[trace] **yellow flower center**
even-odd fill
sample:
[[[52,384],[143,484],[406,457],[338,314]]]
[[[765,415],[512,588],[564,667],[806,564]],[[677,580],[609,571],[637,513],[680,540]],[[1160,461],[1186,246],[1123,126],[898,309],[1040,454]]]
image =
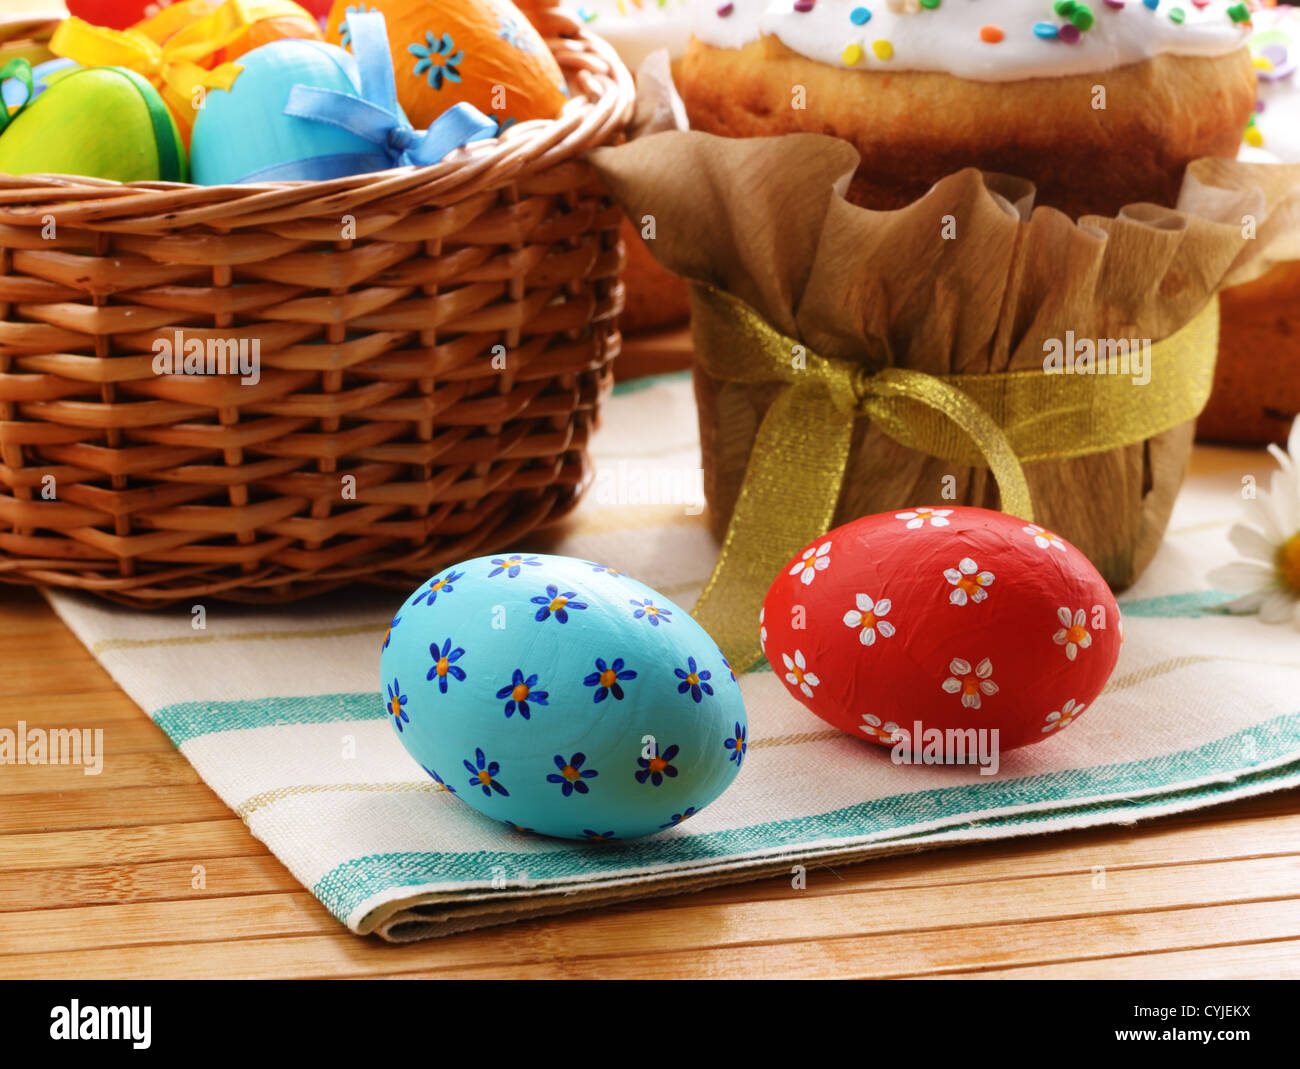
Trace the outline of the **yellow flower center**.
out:
[[[963,682],[963,693],[967,695],[973,695],[979,690],[979,683],[976,677],[972,676],[965,678]]]
[[[693,673],[688,674],[686,678],[687,682],[693,685],[700,683],[698,673],[691,672]]]
[[[529,696],[529,687],[524,684],[518,684],[513,689],[511,693],[512,699],[517,702],[522,702]]]
[[[430,592],[435,593],[441,590],[446,584],[448,580],[445,578],[438,581],[431,585]]]
[[[477,772],[477,778],[482,785],[487,786],[491,784],[491,777],[486,770],[481,770]]]
[[[391,700],[390,707],[392,714],[396,717],[400,717],[401,711],[401,707],[399,697],[395,695]]]
[[[657,772],[661,772],[667,766],[668,761],[661,757],[657,756],[649,760],[649,769],[652,773]]]
[[[790,670],[795,677],[797,683],[802,684],[804,681],[804,671],[796,665]]]
[[[448,658],[442,657],[436,662],[436,674],[441,677],[447,674],[449,666]]]
[[[555,612],[564,607],[567,603],[568,599],[562,596],[559,596],[552,600],[549,606],[550,612]]]
[[[608,688],[612,686],[617,677],[615,672],[610,668],[601,673],[599,678],[601,686]]]
[[[657,616],[659,612],[658,608],[651,605],[646,607],[646,614],[653,616]]]
[[[1081,625],[1074,625],[1067,629],[1067,641],[1077,644],[1088,635],[1086,628]]]
[[[581,778],[580,772],[571,765],[566,765],[561,771],[561,775],[567,780],[571,782]]]
[[[1280,547],[1278,555],[1278,568],[1286,585],[1293,591],[1300,594],[1300,531],[1293,535]]]
[[[876,623],[876,618],[874,614],[870,612],[866,612],[862,614],[860,624],[861,628],[865,630],[874,628]]]

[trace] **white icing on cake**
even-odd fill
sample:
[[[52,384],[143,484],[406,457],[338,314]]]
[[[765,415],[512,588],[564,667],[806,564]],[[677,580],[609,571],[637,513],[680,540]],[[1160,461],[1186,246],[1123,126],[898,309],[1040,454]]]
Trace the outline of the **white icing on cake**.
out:
[[[1257,12],[1254,18],[1255,32],[1248,41],[1259,77],[1257,110],[1251,126],[1247,130],[1239,159],[1247,162],[1300,163],[1300,8],[1276,8]]]
[[[1050,0],[941,0],[931,8],[910,0],[691,0],[694,34],[700,41],[717,47],[738,48],[762,35],[774,35],[795,52],[830,65],[852,69],[941,71],[969,80],[1000,81],[1094,73],[1137,62],[1162,53],[1212,56],[1230,53],[1245,44],[1251,28],[1229,16],[1229,0],[1130,0],[1114,5],[1103,0],[1061,6]],[[1002,32],[1000,41],[984,40],[980,32],[987,26]]]
[[[674,60],[684,53],[690,34],[691,19],[688,8],[698,0],[565,0],[565,7],[576,15],[586,28],[602,37],[612,45],[626,65],[634,72],[647,55],[661,48],[666,48]]]

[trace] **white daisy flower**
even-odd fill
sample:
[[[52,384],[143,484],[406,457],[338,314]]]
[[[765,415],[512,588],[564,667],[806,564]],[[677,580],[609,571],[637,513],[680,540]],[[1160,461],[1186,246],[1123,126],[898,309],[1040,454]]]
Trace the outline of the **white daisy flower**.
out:
[[[905,736],[906,732],[901,732],[897,723],[892,721],[882,723],[880,718],[871,714],[863,714],[862,718],[864,722],[860,727],[863,732],[874,738],[891,743],[898,741],[900,734]]]
[[[992,679],[992,666],[989,658],[983,659],[973,670],[969,662],[961,658],[954,658],[949,665],[950,676],[943,681],[942,688],[946,693],[961,694],[961,702],[964,707],[979,709],[981,705],[981,695],[994,695],[1000,689]]]
[[[782,654],[782,659],[787,670],[785,680],[793,686],[798,688],[805,696],[810,698],[814,696],[813,688],[820,684],[819,677],[808,671],[804,656],[800,650],[796,650],[793,659],[787,654]]]
[[[1092,643],[1092,637],[1086,627],[1087,615],[1083,608],[1077,609],[1072,615],[1068,607],[1060,607],[1057,611],[1057,618],[1062,627],[1053,634],[1053,639],[1056,644],[1064,646],[1067,659],[1074,661],[1080,649],[1087,649]]]
[[[1031,523],[1022,528],[1024,533],[1032,535],[1036,544],[1040,549],[1055,548],[1064,553],[1067,549],[1063,539],[1054,533],[1045,529],[1037,524]]]
[[[947,509],[917,508],[917,509],[903,512],[896,514],[895,518],[907,521],[905,529],[917,529],[923,527],[927,522],[934,527],[947,527],[950,521],[946,517],[951,515],[953,510]]]
[[[1223,606],[1232,613],[1258,612],[1260,621],[1269,624],[1290,622],[1300,627],[1300,463],[1300,420],[1299,416],[1292,425],[1286,452],[1271,444],[1268,448],[1282,468],[1272,474],[1268,490],[1255,499],[1246,502],[1245,522],[1232,526],[1228,538],[1244,559],[1213,569],[1207,577],[1214,587],[1243,595]]]
[[[828,541],[815,548],[810,548],[803,553],[801,557],[791,568],[789,574],[800,578],[801,582],[807,585],[812,583],[816,573],[826,569],[829,565],[829,554],[832,544]]]
[[[1042,733],[1048,733],[1065,727],[1086,708],[1085,703],[1077,703],[1074,699],[1070,699],[1062,706],[1061,710],[1051,712],[1045,717],[1046,723],[1042,729]]]
[[[946,580],[955,588],[949,595],[950,603],[961,606],[971,603],[978,604],[989,597],[987,588],[995,579],[994,574],[986,570],[980,570],[973,559],[965,557],[959,563],[957,568],[946,569],[943,574]]]
[[[866,594],[859,594],[855,596],[856,609],[848,611],[843,618],[843,623],[850,628],[860,628],[859,639],[864,646],[874,645],[878,634],[884,638],[892,637],[896,630],[893,624],[883,618],[890,612],[892,605],[890,599],[884,598],[875,601]]]

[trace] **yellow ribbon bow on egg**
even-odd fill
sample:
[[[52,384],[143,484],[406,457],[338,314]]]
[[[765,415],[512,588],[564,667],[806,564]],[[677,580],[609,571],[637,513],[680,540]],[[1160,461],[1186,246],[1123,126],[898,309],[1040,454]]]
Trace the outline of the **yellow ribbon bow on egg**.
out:
[[[229,90],[243,68],[232,61],[209,67],[217,54],[239,46],[241,38],[259,21],[279,17],[303,19],[305,11],[290,0],[227,0],[214,9],[206,0],[192,0],[165,10],[125,32],[93,25],[73,16],[61,23],[48,45],[52,52],[88,67],[121,66],[141,74],[155,86],[175,117],[187,147],[197,108],[201,107],[203,96],[210,88]],[[196,10],[209,12],[184,26],[185,15]]]

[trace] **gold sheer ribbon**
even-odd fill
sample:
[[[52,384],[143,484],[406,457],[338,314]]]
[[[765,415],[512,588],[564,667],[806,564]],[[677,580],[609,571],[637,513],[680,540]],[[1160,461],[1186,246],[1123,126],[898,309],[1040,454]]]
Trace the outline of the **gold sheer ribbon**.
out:
[[[998,484],[1002,511],[1032,521],[1034,515],[1022,464],[1103,452],[1149,438],[1198,415],[1209,396],[1217,350],[1219,306],[1215,297],[1186,327],[1150,347],[1149,382],[1137,386],[1131,373],[1049,374],[1040,370],[939,376],[892,366],[872,374],[852,363],[823,357],[776,330],[743,301],[709,286],[692,286],[692,324],[696,353],[705,372],[716,380],[747,384],[785,384],[762,419],[717,564],[692,613],[718,642],[735,671],[743,671],[760,659],[757,614],[770,583],[795,552],[831,527],[845,473],[855,419],[865,416],[902,445],[961,466],[989,468]]]

